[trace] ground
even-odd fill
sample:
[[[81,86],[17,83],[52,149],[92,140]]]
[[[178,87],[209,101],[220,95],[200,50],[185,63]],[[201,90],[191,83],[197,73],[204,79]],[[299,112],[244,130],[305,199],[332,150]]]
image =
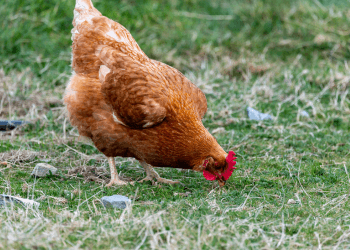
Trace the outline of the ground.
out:
[[[29,121],[33,124],[10,133],[0,133],[0,161],[6,160],[9,164],[0,166],[0,192],[36,200],[42,204],[38,209],[24,209],[20,207],[0,208],[0,248],[9,249],[265,249],[350,249],[350,177],[350,93],[350,48],[349,44],[350,2],[345,0],[317,0],[283,1],[276,0],[218,1],[174,0],[164,4],[159,1],[94,1],[96,7],[105,15],[123,24],[131,33],[148,56],[176,67],[203,90],[208,99],[208,111],[202,122],[211,131],[218,131],[214,135],[226,151],[234,150],[238,157],[237,169],[224,188],[204,179],[202,175],[188,170],[158,169],[160,176],[170,179],[180,180],[184,185],[153,185],[149,182],[110,188],[103,186],[109,177],[107,160],[92,146],[78,139],[77,130],[70,126],[61,100],[70,74],[70,35],[74,1],[33,0],[4,2],[0,11],[2,32],[0,38],[0,119],[19,119]],[[135,160],[116,158],[118,171],[126,180],[139,180],[146,176],[142,168]],[[105,209],[100,202],[101,197],[114,194],[126,195],[133,200],[132,206],[124,210]],[[38,162],[46,162],[58,168],[58,175],[39,179],[29,176],[32,170]],[[256,122],[247,119],[246,108],[249,106],[273,116],[273,120]],[[302,116],[304,110],[310,117]]]

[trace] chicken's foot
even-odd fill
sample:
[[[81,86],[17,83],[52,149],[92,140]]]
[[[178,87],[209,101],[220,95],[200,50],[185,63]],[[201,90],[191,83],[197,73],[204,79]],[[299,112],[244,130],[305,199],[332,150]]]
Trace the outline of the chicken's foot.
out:
[[[156,183],[154,181],[155,178],[157,181],[157,182],[169,184],[177,184],[181,182],[177,181],[174,181],[163,178],[160,177],[158,173],[154,170],[152,166],[146,163],[147,162],[140,161],[141,166],[142,165],[146,172],[147,176],[143,179],[138,182],[141,182],[150,180],[152,183],[152,184]]]
[[[105,186],[109,187],[112,186],[114,184],[119,185],[123,185],[127,184],[127,182],[120,180],[118,174],[117,170],[116,170],[114,157],[108,157],[108,161],[110,168],[111,178],[110,182]]]

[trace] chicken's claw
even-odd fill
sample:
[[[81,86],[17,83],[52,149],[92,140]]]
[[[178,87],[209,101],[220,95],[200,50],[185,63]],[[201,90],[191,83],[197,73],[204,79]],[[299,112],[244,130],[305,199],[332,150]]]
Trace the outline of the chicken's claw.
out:
[[[153,169],[153,167],[145,162],[140,161],[141,164],[144,168],[146,172],[147,176],[143,179],[139,181],[141,183],[145,181],[151,181],[153,186],[155,183],[154,179],[158,180],[157,181],[157,183],[175,184],[182,184],[178,181],[175,181],[163,178],[161,178],[157,172]]]
[[[126,182],[119,179],[119,176],[115,168],[115,161],[113,157],[108,157],[108,160],[110,168],[111,174],[111,178],[110,182],[106,185],[106,187],[110,187],[115,184],[116,185],[125,185],[129,183],[129,184],[134,185],[134,182]]]
[[[158,177],[157,182],[161,183],[172,184],[180,184],[180,181],[175,181],[163,178],[159,178]]]
[[[106,187],[110,187],[115,184],[116,185],[125,185],[129,183],[118,179],[111,179],[110,181],[106,186]]]
[[[174,184],[181,184],[181,182],[177,181],[175,181],[159,177],[159,178],[154,178],[150,176],[148,176],[143,179],[137,182],[141,183],[145,181],[151,181],[152,185],[156,185],[157,183]],[[154,181],[154,179],[158,180],[156,181]]]
[[[155,183],[152,177],[150,176],[146,176],[146,177],[139,181],[137,182],[142,183],[145,181],[151,181],[153,186]]]

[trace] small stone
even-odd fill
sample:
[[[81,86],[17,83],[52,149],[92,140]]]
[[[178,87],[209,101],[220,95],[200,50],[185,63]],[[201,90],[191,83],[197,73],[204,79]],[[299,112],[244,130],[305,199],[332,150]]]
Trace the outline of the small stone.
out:
[[[178,196],[186,197],[190,195],[192,193],[190,192],[180,193],[174,192],[174,196],[180,195]]]
[[[328,42],[332,42],[333,39],[329,36],[324,34],[318,34],[314,39],[314,43],[319,44],[325,43]]]
[[[65,198],[69,199],[73,199],[74,198],[74,194],[71,192],[67,190],[64,190],[64,192]]]
[[[268,114],[262,113],[250,107],[248,107],[247,110],[248,115],[249,119],[254,120],[259,120],[257,121],[269,119],[272,120],[272,116]]]
[[[101,198],[101,201],[105,207],[113,207],[121,209],[125,209],[127,205],[129,205],[131,204],[131,200],[128,197],[120,195],[115,195],[111,196],[105,196]]]
[[[23,121],[7,120],[0,120],[0,131],[7,131],[12,130],[19,126],[27,124],[29,124],[29,122]]]
[[[309,116],[308,112],[304,111],[303,111],[299,114],[304,117],[309,117]]]
[[[52,175],[55,175],[58,169],[48,164],[44,163],[38,163],[33,170],[31,174],[32,175],[39,177],[44,177],[51,174],[50,173],[50,171]]]
[[[23,205],[25,207],[39,207],[40,203],[33,201],[33,200],[21,198],[9,195],[0,194],[0,206],[3,206],[8,205],[12,203],[15,203]]]
[[[296,201],[293,199],[289,199],[287,203],[288,204],[296,204]]]
[[[343,74],[339,72],[335,72],[335,79],[338,80],[343,80],[346,76]]]

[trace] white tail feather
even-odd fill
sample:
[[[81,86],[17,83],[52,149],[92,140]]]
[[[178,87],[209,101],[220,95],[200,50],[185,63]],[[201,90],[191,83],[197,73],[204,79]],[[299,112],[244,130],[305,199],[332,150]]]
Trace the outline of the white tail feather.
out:
[[[74,27],[71,32],[72,33],[72,37],[71,38],[73,42],[76,33],[77,34],[80,32],[77,30],[77,26],[85,21],[86,21],[91,24],[91,19],[97,16],[101,16],[101,13],[96,9],[94,7],[91,1],[92,0],[76,0],[76,6],[75,4],[74,14],[73,25]]]
[[[75,9],[78,10],[86,10],[94,8],[93,4],[92,4],[91,0],[77,0],[76,2]]]

